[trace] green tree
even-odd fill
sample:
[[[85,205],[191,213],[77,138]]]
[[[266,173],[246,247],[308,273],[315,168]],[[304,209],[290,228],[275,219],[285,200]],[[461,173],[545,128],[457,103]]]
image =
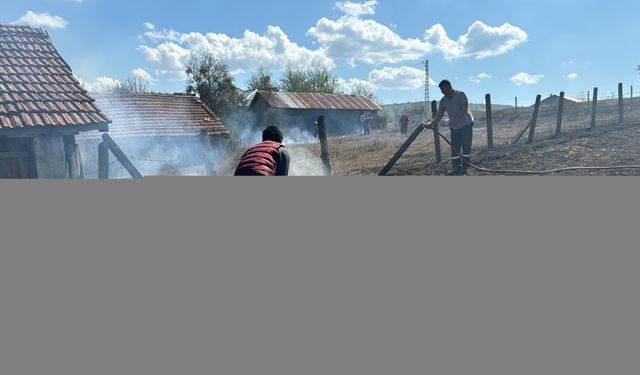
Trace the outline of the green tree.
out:
[[[357,82],[352,85],[351,90],[351,95],[357,95],[364,96],[370,99],[375,102],[377,102],[377,98],[373,91],[372,87],[361,82]]]
[[[149,88],[150,82],[142,76],[135,74],[131,74],[127,79],[122,82],[118,81],[116,85],[108,89],[106,92],[118,94],[145,93],[149,92]]]
[[[280,82],[280,87],[282,91],[289,92],[308,92],[332,94],[339,92],[339,83],[338,78],[331,73],[329,69],[319,64],[315,64],[309,67],[296,67],[288,65]]]
[[[307,81],[306,76],[305,69],[302,67],[295,67],[291,65],[287,65],[284,73],[280,81],[280,87],[282,91],[287,92],[310,92],[310,86]]]
[[[191,94],[195,94],[212,109],[219,114],[223,115],[233,111],[242,103],[242,98],[235,86],[233,78],[229,72],[228,66],[216,58],[213,54],[207,52],[205,53],[191,55],[186,64],[187,86],[186,91]]]
[[[149,92],[149,88],[150,82],[142,76],[135,74],[131,74],[121,85],[121,89],[129,93],[145,93]]]
[[[273,84],[272,79],[272,75],[270,71],[265,67],[261,66],[258,70],[251,75],[247,82],[248,90],[271,91],[278,91],[277,87]]]

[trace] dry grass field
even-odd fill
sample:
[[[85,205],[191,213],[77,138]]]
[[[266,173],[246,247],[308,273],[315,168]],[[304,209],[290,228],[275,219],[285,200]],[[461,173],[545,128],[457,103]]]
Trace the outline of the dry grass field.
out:
[[[544,171],[570,167],[625,166],[640,164],[640,99],[625,99],[624,123],[618,124],[618,100],[599,101],[598,105],[597,126],[591,131],[591,104],[566,102],[564,111],[562,134],[554,139],[557,117],[557,103],[543,104],[540,109],[534,143],[526,145],[528,131],[517,144],[512,144],[513,137],[529,123],[534,108],[506,109],[495,111],[493,115],[494,149],[487,149],[486,119],[483,113],[476,121],[474,136],[473,162],[483,168],[495,170],[513,170]],[[395,124],[389,124],[388,130],[373,129],[369,136],[356,135],[329,138],[329,148],[333,176],[375,176],[379,173],[407,139],[406,135],[400,135]],[[434,133],[425,129],[388,174],[397,176],[444,175],[449,167],[450,148],[442,141],[443,163],[435,163]],[[321,175],[320,144],[287,145],[292,155],[291,175]],[[640,175],[640,169],[610,169],[612,170],[565,171],[552,174],[561,175]],[[239,150],[224,168],[221,174],[233,174],[232,168],[241,154]],[[509,175],[518,173],[489,173],[471,169],[468,175]],[[449,132],[444,125],[440,131],[449,138]]]

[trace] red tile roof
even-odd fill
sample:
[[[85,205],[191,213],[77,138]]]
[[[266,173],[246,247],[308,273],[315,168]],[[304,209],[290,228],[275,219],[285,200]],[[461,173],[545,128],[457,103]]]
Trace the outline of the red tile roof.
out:
[[[287,93],[281,92],[259,91],[256,97],[260,96],[265,99],[270,106],[276,108],[299,109],[322,109],[355,110],[382,111],[383,109],[370,99],[366,97],[357,95],[331,94],[309,93]]]
[[[62,127],[73,127],[76,132],[95,129],[107,130],[110,121],[100,110],[86,91],[73,76],[71,69],[57,51],[47,33],[40,29],[24,26],[0,25],[0,130],[37,128],[55,126],[58,130]]]
[[[142,93],[140,94],[95,94],[96,101],[100,107],[113,121],[109,128],[109,135],[114,138],[141,137],[186,137],[202,135],[203,132],[211,136],[229,136],[229,131],[223,124],[220,118],[204,103],[194,96],[186,94],[168,94]],[[90,132],[79,136],[79,139],[99,139],[100,135],[96,132]]]

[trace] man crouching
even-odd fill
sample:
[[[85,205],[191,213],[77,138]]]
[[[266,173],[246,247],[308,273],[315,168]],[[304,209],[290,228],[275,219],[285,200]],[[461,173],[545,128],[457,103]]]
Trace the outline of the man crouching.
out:
[[[262,142],[253,146],[244,153],[234,174],[236,176],[287,176],[289,171],[290,156],[288,152],[282,144],[283,138],[283,132],[276,126],[270,126],[263,130],[262,138]]]

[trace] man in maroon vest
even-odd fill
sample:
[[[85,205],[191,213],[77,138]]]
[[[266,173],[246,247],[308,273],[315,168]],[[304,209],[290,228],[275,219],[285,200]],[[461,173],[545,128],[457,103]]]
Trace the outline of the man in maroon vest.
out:
[[[262,142],[255,145],[244,153],[235,172],[234,176],[287,176],[288,174],[290,159],[289,153],[282,144],[283,138],[283,132],[276,126],[269,126],[263,131],[262,138]]]

